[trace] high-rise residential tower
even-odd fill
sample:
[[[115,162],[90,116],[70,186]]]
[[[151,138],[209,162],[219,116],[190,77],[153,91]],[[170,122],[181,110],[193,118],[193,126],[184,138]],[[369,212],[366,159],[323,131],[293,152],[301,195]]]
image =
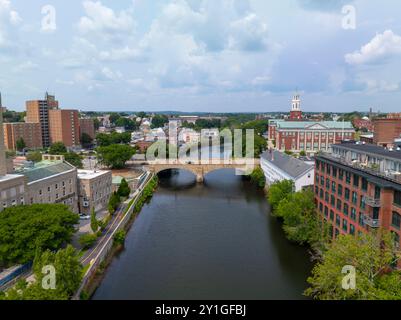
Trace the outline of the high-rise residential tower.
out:
[[[49,110],[58,110],[58,105],[59,105],[57,100],[55,100],[55,96],[49,95],[46,91],[45,100],[34,100],[26,102],[26,108],[27,114],[26,121],[32,123],[41,123],[42,139],[43,147],[49,147],[51,143],[49,121]]]

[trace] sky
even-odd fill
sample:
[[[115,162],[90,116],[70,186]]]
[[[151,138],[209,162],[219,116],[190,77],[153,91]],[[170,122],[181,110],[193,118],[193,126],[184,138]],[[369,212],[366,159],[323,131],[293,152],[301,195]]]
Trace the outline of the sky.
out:
[[[26,100],[42,99],[46,91],[56,94],[62,108],[105,111],[164,111],[169,110],[191,112],[259,112],[288,111],[295,90],[302,95],[302,110],[308,111],[342,112],[372,110],[386,112],[401,111],[401,1],[397,0],[175,0],[28,0],[0,0],[0,88],[4,105],[11,109],[22,111]]]

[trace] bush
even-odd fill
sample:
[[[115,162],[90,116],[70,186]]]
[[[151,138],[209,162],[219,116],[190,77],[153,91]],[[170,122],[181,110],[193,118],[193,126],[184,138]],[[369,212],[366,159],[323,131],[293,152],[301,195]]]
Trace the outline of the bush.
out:
[[[81,246],[85,249],[89,249],[90,248],[95,244],[97,239],[97,235],[95,234],[84,234],[79,238],[79,242]]]
[[[256,184],[259,188],[264,188],[266,183],[266,179],[263,171],[261,167],[258,167],[254,169],[250,176],[251,177],[251,181]]]
[[[126,179],[123,178],[118,189],[117,193],[120,197],[127,198],[130,194],[131,190]]]
[[[117,245],[124,245],[126,236],[126,232],[124,230],[120,230],[118,231],[117,231],[114,237],[114,243]]]

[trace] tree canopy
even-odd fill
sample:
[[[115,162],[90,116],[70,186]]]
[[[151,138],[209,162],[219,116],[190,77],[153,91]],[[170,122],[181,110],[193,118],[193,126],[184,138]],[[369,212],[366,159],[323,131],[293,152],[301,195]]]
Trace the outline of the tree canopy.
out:
[[[157,115],[153,117],[151,127],[152,129],[157,128],[163,127],[165,124],[169,122],[168,117],[164,115]]]
[[[135,153],[135,149],[128,145],[114,144],[109,146],[101,147],[97,148],[98,157],[100,162],[104,165],[110,168],[115,169],[120,169],[124,168],[127,161],[131,159],[131,158]]]
[[[125,198],[129,196],[131,191],[130,187],[129,187],[128,183],[125,178],[123,178],[118,189],[117,194],[121,197]]]
[[[399,271],[392,270],[391,267],[399,258],[397,249],[395,246],[393,236],[388,232],[380,229],[378,232],[360,235],[356,237],[351,235],[340,235],[338,239],[330,244],[327,251],[323,255],[322,261],[317,264],[312,271],[312,275],[308,280],[311,287],[306,290],[305,294],[316,299],[327,300],[360,300],[401,299],[401,275]],[[342,273],[344,266],[351,266],[355,268],[355,289],[344,290],[343,286],[343,280],[346,274]]]
[[[67,300],[71,298],[78,288],[81,282],[83,269],[79,261],[79,258],[75,250],[72,246],[68,246],[64,249],[62,249],[55,252],[48,250],[42,253],[38,252],[35,259],[33,268],[36,282],[29,284],[24,280],[18,282],[15,288],[8,290],[0,299],[11,300]],[[52,266],[55,270],[55,289],[49,289],[43,288],[42,283],[47,274],[42,272],[44,266]]]
[[[75,230],[74,226],[78,223],[79,217],[69,210],[67,206],[59,204],[35,204],[30,206],[23,206],[11,207],[6,209],[0,213],[0,265],[5,266],[12,264],[23,264],[32,261],[35,256],[36,249],[47,250],[57,250],[64,244],[69,242]]]
[[[109,146],[115,144],[129,144],[131,141],[131,135],[129,132],[121,133],[113,132],[110,134],[101,133],[97,134],[96,138],[98,146],[103,147]]]
[[[274,183],[269,187],[268,194],[268,200],[270,204],[273,208],[274,209],[279,205],[280,201],[284,199],[290,195],[293,191],[294,185],[292,181],[290,180],[282,180],[284,181]]]
[[[63,142],[56,142],[52,144],[49,149],[49,154],[54,155],[62,155],[66,153],[67,153],[67,149]]]

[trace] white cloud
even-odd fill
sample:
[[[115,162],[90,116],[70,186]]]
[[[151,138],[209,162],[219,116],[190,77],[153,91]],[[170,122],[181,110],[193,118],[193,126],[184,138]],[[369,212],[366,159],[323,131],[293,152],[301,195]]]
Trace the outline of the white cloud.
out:
[[[359,65],[364,64],[375,63],[397,55],[401,55],[401,37],[396,34],[391,30],[387,30],[381,34],[377,34],[370,42],[365,45],[358,51],[345,55],[345,59],[348,64],[353,65]]]
[[[14,28],[20,24],[22,20],[19,15],[16,11],[12,9],[11,2],[8,0],[0,0],[0,48],[4,48],[8,47],[13,46],[11,39],[10,33]]]
[[[101,35],[103,33],[108,33],[131,32],[135,28],[135,24],[133,19],[131,15],[126,11],[122,11],[116,14],[112,9],[105,6],[99,1],[94,2],[92,1],[84,1],[83,5],[86,15],[80,19],[78,26],[80,32],[85,33],[95,32]]]

